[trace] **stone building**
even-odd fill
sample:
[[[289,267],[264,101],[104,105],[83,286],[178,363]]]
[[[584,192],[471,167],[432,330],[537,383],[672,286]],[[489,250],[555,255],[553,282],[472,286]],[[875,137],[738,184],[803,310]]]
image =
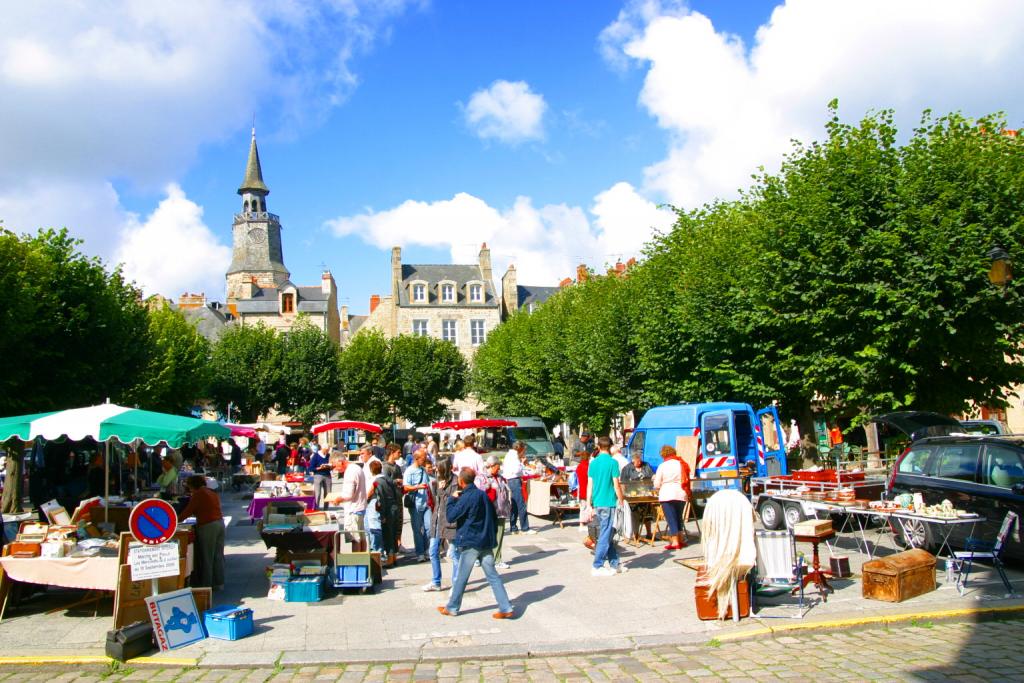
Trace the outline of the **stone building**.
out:
[[[403,334],[431,336],[453,342],[467,359],[471,360],[476,349],[501,321],[501,307],[493,286],[490,250],[483,244],[476,264],[402,264],[401,247],[392,248],[391,277],[391,296],[371,296],[369,315],[362,321],[356,315],[347,320],[349,334],[354,334],[353,325],[367,329],[381,329],[389,338]]]
[[[242,325],[262,322],[270,327],[286,332],[292,327],[298,314],[306,314],[311,322],[336,342],[340,342],[341,329],[337,300],[337,286],[331,272],[324,270],[319,285],[298,287],[290,281],[290,273],[284,264],[279,216],[267,211],[266,198],[270,191],[264,183],[254,130],[244,179],[237,192],[242,198],[241,213],[235,214],[232,231],[233,241],[232,261],[227,272],[227,309]]]
[[[514,264],[510,264],[502,279],[501,294],[502,298],[501,307],[503,320],[520,310],[532,311],[560,290],[559,286],[518,285],[517,274]]]

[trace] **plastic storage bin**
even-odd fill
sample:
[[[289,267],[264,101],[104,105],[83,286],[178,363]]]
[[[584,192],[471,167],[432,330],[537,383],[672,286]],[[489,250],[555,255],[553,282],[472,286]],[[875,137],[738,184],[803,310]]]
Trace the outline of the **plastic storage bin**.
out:
[[[254,630],[253,610],[232,605],[221,605],[208,610],[204,615],[204,625],[209,637],[227,640],[237,640],[252,634]]]
[[[323,596],[323,577],[319,576],[313,576],[309,577],[291,577],[285,585],[285,602],[313,602],[320,601]]]

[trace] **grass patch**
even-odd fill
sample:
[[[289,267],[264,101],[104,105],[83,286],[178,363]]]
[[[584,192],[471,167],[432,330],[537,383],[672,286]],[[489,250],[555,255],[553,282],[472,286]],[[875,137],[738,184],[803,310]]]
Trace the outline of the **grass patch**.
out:
[[[128,675],[134,672],[134,668],[123,665],[125,664],[116,660],[112,660],[108,662],[106,670],[100,673],[100,679],[106,679],[115,675]]]
[[[910,620],[910,626],[915,627],[930,629],[934,627],[934,623],[930,620],[926,620],[914,618]]]
[[[706,645],[711,648],[717,648],[721,647],[722,643],[719,639],[713,638],[708,641]]]

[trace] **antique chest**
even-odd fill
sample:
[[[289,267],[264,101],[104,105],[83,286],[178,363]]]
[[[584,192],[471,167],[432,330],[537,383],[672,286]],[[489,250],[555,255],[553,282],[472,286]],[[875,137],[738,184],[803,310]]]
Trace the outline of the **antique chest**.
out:
[[[862,594],[864,598],[893,602],[900,602],[932,591],[936,589],[935,570],[935,557],[926,551],[918,549],[912,549],[893,555],[864,563],[862,570]]]

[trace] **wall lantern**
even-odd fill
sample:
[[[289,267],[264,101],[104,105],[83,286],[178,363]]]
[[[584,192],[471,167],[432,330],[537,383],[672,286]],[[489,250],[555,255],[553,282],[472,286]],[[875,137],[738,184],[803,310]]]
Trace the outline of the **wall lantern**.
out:
[[[988,276],[991,283],[1004,288],[1011,281],[1013,276],[1010,255],[1006,250],[999,246],[995,246],[986,253],[991,262],[991,265]]]

